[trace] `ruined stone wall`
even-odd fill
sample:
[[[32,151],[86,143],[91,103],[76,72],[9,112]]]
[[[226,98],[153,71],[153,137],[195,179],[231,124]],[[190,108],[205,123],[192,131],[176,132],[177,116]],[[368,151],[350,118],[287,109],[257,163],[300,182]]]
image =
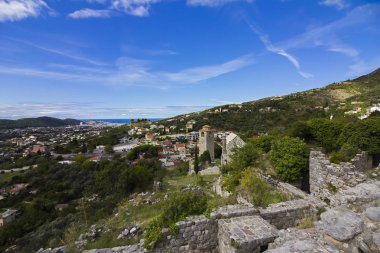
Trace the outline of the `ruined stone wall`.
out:
[[[300,199],[288,201],[270,205],[266,208],[259,209],[259,215],[273,225],[278,229],[284,229],[297,226],[305,217],[309,217],[317,214],[321,208],[325,207],[325,204],[314,200],[311,198],[308,200],[304,199]]]
[[[367,176],[362,172],[369,169],[372,167],[372,159],[365,151],[357,155],[349,162],[337,164],[331,163],[326,156],[326,155],[319,151],[311,151],[310,155],[309,166],[310,176],[309,180],[310,184],[310,191],[312,195],[324,200],[330,200],[334,194],[340,190],[348,187],[352,187],[367,180]]]
[[[215,220],[209,219],[202,215],[198,216],[189,217],[184,221],[177,222],[176,224],[178,231],[174,236],[166,229],[163,233],[163,241],[158,244],[154,251],[156,253],[171,253],[186,252],[193,253],[197,252],[208,253],[214,253],[218,252],[218,240],[217,236],[218,230],[217,223]]]

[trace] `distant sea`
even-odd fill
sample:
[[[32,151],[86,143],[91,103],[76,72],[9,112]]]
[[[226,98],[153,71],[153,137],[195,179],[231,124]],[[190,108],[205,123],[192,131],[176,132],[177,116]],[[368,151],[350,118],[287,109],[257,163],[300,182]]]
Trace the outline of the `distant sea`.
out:
[[[81,119],[79,120],[86,121],[93,121],[104,122],[118,124],[126,124],[130,123],[130,120],[132,119]],[[162,119],[160,118],[148,118],[149,121],[156,121]],[[137,120],[136,118],[135,121]]]

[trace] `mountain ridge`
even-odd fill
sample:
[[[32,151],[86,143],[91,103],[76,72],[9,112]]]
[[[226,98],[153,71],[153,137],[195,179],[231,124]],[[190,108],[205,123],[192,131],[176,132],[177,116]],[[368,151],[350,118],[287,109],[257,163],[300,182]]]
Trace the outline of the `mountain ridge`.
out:
[[[18,128],[39,127],[55,127],[60,126],[75,125],[79,125],[81,121],[80,120],[72,119],[62,119],[51,117],[39,117],[35,118],[24,118],[15,120],[5,119],[0,119],[0,129],[11,129]]]

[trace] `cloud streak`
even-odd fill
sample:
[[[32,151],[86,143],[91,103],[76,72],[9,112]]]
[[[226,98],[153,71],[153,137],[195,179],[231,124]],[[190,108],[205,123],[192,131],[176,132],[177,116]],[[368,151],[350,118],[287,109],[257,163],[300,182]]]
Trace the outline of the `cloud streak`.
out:
[[[16,38],[6,37],[8,39],[16,42],[21,43],[26,45],[40,50],[58,55],[74,60],[97,66],[102,66],[107,65],[106,63],[91,59],[84,57],[79,54],[77,54],[70,52],[66,50],[59,49],[48,47],[38,45],[34,43],[23,40],[17,39]]]
[[[245,67],[253,63],[253,57],[250,55],[245,55],[240,57],[221,64],[214,65],[210,66],[205,66],[186,69],[176,73],[165,73],[163,74],[168,80],[176,82],[189,83],[194,83],[216,77],[223,75],[227,73],[233,72]]]
[[[139,107],[99,107],[99,103],[32,103],[7,104],[0,104],[0,118],[7,118],[14,119],[28,117],[48,116],[62,118],[75,118],[79,119],[98,118],[130,118],[153,117],[160,117],[164,118],[174,116],[180,114],[184,114],[192,112],[200,111],[211,108],[211,105],[175,105],[152,107],[141,106]]]
[[[313,77],[313,75],[309,73],[302,71],[299,61],[292,55],[288,53],[288,52],[281,48],[274,46],[267,35],[262,32],[258,27],[249,22],[247,22],[247,23],[253,32],[257,34],[260,40],[264,45],[267,51],[277,54],[284,57],[295,67],[297,71],[301,76],[305,78],[309,78]]]
[[[286,50],[295,48],[296,49],[304,48],[323,47],[330,51],[338,52],[350,56],[354,56],[358,55],[358,51],[344,44],[338,37],[338,33],[343,31],[346,29],[352,29],[370,23],[375,23],[379,21],[380,11],[380,4],[368,4],[357,7],[346,14],[343,18],[324,25],[312,28],[301,34],[290,39],[277,43],[276,45]]]
[[[75,82],[87,82],[110,85],[131,86],[141,86],[161,88],[166,88],[180,85],[184,85],[197,83],[233,72],[245,67],[253,63],[253,57],[250,55],[244,55],[223,63],[219,64],[189,68],[173,72],[161,71],[157,71],[153,70],[150,61],[124,57],[119,58],[113,66],[103,67],[98,66],[94,67],[86,67],[74,65],[62,64],[49,64],[48,68],[42,69],[33,68],[21,66],[0,66],[0,73],[19,76],[29,76],[47,79],[63,80],[70,79]]]

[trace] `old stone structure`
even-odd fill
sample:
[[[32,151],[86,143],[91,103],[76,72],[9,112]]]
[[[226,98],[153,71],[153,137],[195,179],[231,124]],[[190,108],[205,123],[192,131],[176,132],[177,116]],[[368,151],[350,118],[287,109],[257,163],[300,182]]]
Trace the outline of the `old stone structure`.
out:
[[[231,156],[236,148],[240,148],[244,146],[245,144],[245,142],[237,135],[233,133],[229,133],[229,134],[225,136],[223,140],[222,151],[222,159],[221,157],[222,164],[226,164],[231,161]]]
[[[168,253],[187,252],[192,253],[205,252],[216,253],[218,252],[217,229],[217,224],[215,220],[209,219],[202,215],[200,216],[196,216],[190,217],[183,221],[177,222],[176,225],[178,229],[178,233],[175,235],[170,234],[169,230],[165,229],[163,232],[163,241],[159,243],[153,252],[158,253]]]
[[[372,159],[365,151],[357,155],[349,162],[337,164],[331,163],[326,156],[326,155],[319,151],[311,151],[309,163],[310,179],[309,178],[310,186],[310,190],[311,194],[323,200],[332,201],[332,196],[341,189],[344,189],[355,186],[360,183],[367,181],[368,178],[364,172],[372,167]]]
[[[211,161],[214,161],[214,131],[209,125],[205,125],[199,132],[199,155],[201,155],[206,151],[208,151],[210,154]]]

